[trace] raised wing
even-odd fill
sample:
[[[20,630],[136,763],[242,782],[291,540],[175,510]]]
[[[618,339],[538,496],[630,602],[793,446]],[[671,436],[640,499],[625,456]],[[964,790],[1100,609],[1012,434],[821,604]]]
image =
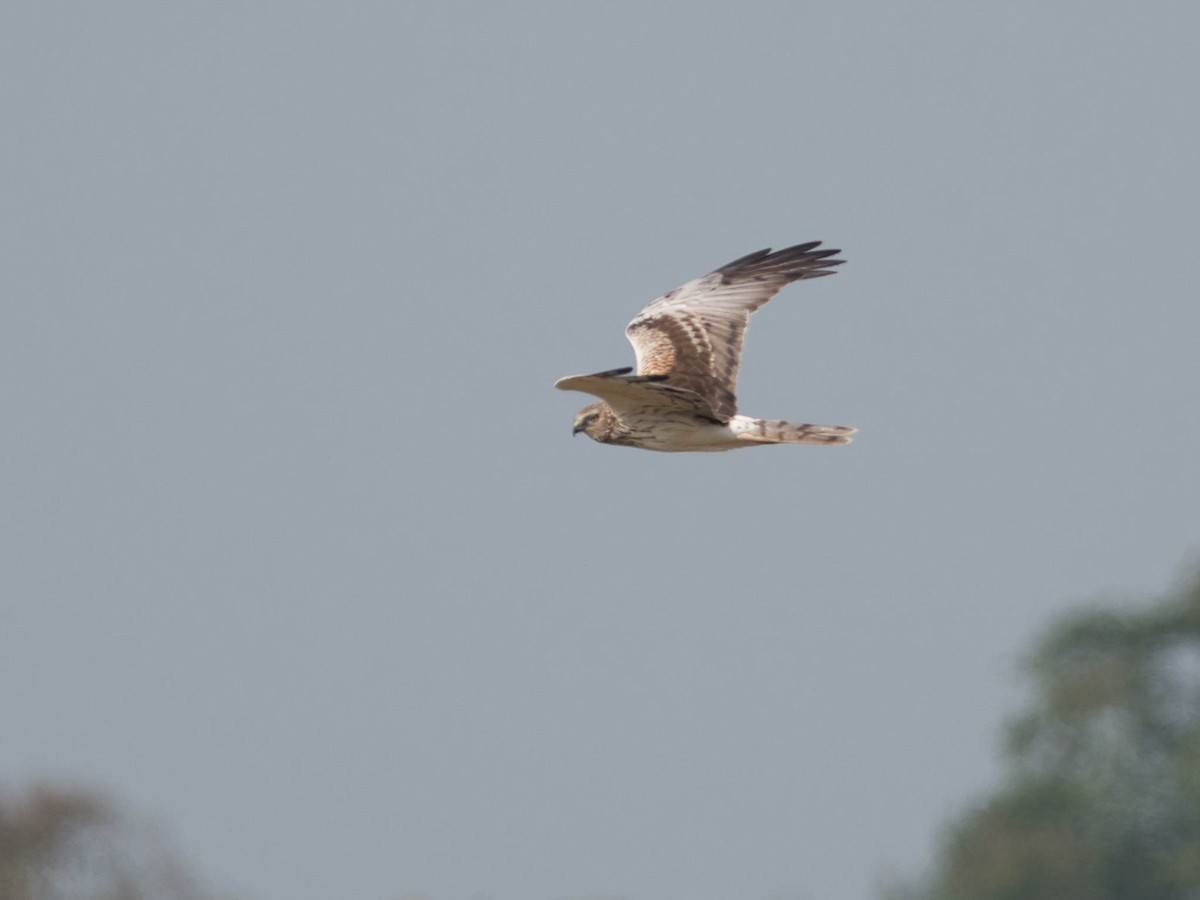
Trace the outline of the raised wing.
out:
[[[658,375],[643,376],[631,375],[631,367],[588,375],[568,376],[557,381],[554,386],[561,390],[585,392],[606,401],[618,416],[629,415],[641,417],[652,417],[670,412],[683,412],[709,419],[716,419],[714,412],[704,398],[692,391],[669,384],[666,376]]]
[[[817,250],[821,242],[813,241],[773,253],[768,249],[742,257],[701,278],[689,282],[650,303],[627,327],[626,334],[636,351],[638,376],[667,376],[664,385],[689,391],[705,399],[717,421],[727,422],[736,412],[736,384],[749,316],[791,282],[834,274],[831,268],[845,261],[830,258],[841,251],[834,249]]]

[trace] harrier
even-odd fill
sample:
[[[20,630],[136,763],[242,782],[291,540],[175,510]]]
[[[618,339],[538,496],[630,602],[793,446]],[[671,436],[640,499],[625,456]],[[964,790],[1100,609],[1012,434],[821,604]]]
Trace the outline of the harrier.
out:
[[[846,444],[857,429],[751,418],[737,414],[735,391],[745,333],[751,315],[791,282],[834,274],[831,268],[845,261],[829,258],[841,252],[835,249],[817,249],[821,242],[814,241],[775,252],[763,250],[735,260],[656,299],[631,321],[625,331],[636,352],[637,372],[627,368],[559,379],[554,387],[591,394],[602,401],[583,408],[575,418],[574,433],[583,432],[597,442],[660,451],[718,451],[771,444]]]

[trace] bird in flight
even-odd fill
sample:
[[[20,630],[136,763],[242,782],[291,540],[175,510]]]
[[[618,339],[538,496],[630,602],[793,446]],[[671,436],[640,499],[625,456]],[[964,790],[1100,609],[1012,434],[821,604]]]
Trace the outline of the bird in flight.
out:
[[[834,274],[831,267],[842,264],[836,249],[817,249],[821,242],[813,241],[775,252],[763,250],[735,260],[654,300],[630,322],[625,331],[636,352],[637,370],[623,368],[560,379],[554,387],[590,394],[601,399],[577,413],[573,433],[583,432],[597,442],[660,451],[719,451],[772,444],[848,444],[857,428],[795,423],[737,415],[735,389],[749,316],[794,281]]]

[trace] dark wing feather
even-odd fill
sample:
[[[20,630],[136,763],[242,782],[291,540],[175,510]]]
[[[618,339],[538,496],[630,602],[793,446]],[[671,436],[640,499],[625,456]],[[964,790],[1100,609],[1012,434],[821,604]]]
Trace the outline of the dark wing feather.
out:
[[[834,274],[831,268],[845,261],[830,258],[841,251],[834,249],[818,250],[819,240],[772,253],[769,249],[744,256],[703,277],[687,283],[650,303],[627,327],[626,333],[636,352],[639,375],[667,375],[666,384],[695,393],[707,401],[718,421],[728,421],[736,412],[736,384],[749,316],[793,281]]]

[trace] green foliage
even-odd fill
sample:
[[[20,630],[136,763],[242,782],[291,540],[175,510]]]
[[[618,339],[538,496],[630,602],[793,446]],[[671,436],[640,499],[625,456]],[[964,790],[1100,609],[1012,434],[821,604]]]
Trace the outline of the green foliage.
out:
[[[1030,708],[1008,725],[1005,737],[1007,780],[996,793],[965,813],[949,828],[937,867],[926,887],[904,889],[904,896],[926,900],[1197,900],[1200,896],[1200,580],[1145,609],[1086,610],[1065,616],[1041,639],[1026,663],[1036,691]]]

